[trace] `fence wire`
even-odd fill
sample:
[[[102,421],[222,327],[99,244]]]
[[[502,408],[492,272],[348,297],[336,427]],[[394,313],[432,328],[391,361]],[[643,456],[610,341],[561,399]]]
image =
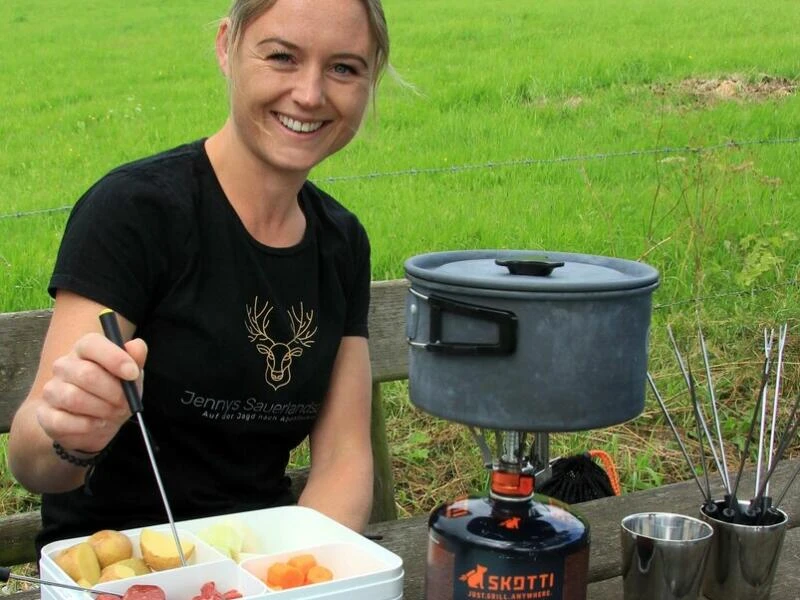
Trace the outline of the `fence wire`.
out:
[[[678,300],[672,302],[653,305],[653,310],[658,310],[665,309],[677,306],[683,306],[691,304],[702,304],[720,299],[738,296],[741,297],[746,296],[757,295],[768,292],[787,289],[791,287],[796,287],[800,289],[800,279],[795,278],[785,282],[771,286],[766,286],[751,288],[744,290],[735,290],[722,292],[717,294],[701,296]]]
[[[362,180],[370,180],[391,177],[410,177],[414,176],[448,174],[487,169],[552,165],[623,158],[679,154],[702,154],[720,150],[737,149],[746,147],[794,144],[800,142],[800,137],[789,138],[765,139],[738,141],[733,140],[723,143],[705,146],[684,146],[634,150],[548,158],[528,158],[441,167],[415,168],[393,171],[327,177],[316,180],[320,183],[335,183]],[[58,207],[0,214],[0,220],[16,218],[23,218],[71,211],[72,205]]]
[[[319,183],[333,183],[362,180],[370,180],[388,177],[407,177],[458,173],[486,169],[551,165],[634,157],[681,154],[699,154],[755,146],[798,144],[800,137],[793,138],[765,139],[738,141],[733,140],[723,143],[705,146],[685,146],[635,150],[549,158],[529,158],[442,167],[419,168],[354,175],[334,176],[319,179]],[[796,287],[800,288],[800,279],[795,278],[783,283],[744,290],[727,291],[711,295],[700,296],[654,305],[652,310],[662,310],[678,306],[703,303],[736,296],[758,295],[764,293]],[[69,211],[73,207],[71,205],[43,209],[0,214],[0,220],[41,216]]]

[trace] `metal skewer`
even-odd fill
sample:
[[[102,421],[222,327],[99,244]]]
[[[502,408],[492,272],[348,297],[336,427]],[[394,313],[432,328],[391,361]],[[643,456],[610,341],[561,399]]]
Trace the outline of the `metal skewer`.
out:
[[[770,370],[770,357],[766,356],[764,363],[761,382],[748,433],[742,453],[737,475],[731,497],[734,510],[738,510],[738,506],[737,493],[743,471],[747,458],[756,422],[759,412],[760,402],[763,397],[763,391],[767,384]]]
[[[142,416],[143,404],[135,383],[128,380],[122,380],[122,387],[131,410],[136,415],[151,465],[166,512],[171,530],[176,544],[177,550],[182,566],[187,565],[165,490],[163,485],[149,438]],[[107,338],[123,349],[124,345],[116,316],[112,310],[104,310],[99,317],[103,330]]]
[[[725,490],[729,496],[731,492],[730,477],[727,462],[720,422],[716,399],[716,395],[711,374],[710,363],[704,337],[701,328],[698,329],[707,381],[707,385],[712,407],[712,414],[714,421],[719,447],[722,466],[722,477]]]
[[[670,326],[667,326],[668,332],[675,355],[686,384],[692,396],[692,401],[695,408],[695,416],[698,422],[698,440],[701,445],[701,452],[704,456],[702,437],[702,432],[704,432],[710,448],[717,468],[724,483],[724,476],[722,476],[722,466],[720,462],[705,420],[699,406],[694,390],[694,386],[692,378],[687,366],[679,350]],[[706,480],[708,480],[706,460],[703,455],[703,467]]]
[[[766,422],[766,410],[769,384],[763,387],[760,402],[760,412],[759,439],[757,457],[755,483],[755,490],[760,489],[760,485],[764,459],[763,455],[765,438]],[[771,329],[768,336],[766,328],[764,331],[764,354],[767,359],[771,359],[774,333]]]
[[[707,510],[712,513],[716,511],[716,505],[711,500],[711,491],[705,454],[703,440],[703,433],[701,430],[701,423],[703,420],[700,411],[699,403],[696,395],[694,379],[690,371],[687,366],[690,385],[690,395],[695,413],[700,454],[703,465],[703,469],[706,487],[706,496],[708,499]]]
[[[774,455],[775,432],[777,427],[778,406],[780,394],[780,389],[782,370],[783,357],[788,329],[788,323],[779,328],[778,351],[776,370],[776,376],[772,412],[772,418],[770,430],[770,435],[767,470],[772,470]],[[769,480],[766,481],[765,496],[769,496]]]
[[[116,597],[123,598],[123,594],[88,588],[57,582],[48,581],[36,578],[13,574],[7,567],[0,567],[0,582],[5,582],[10,579],[42,585],[52,586],[96,594],[108,594]]]
[[[647,376],[648,382],[677,441],[685,459],[707,505],[711,505],[711,499],[706,493],[701,484],[694,465],[666,408],[665,403],[656,386],[652,376],[648,371]]]

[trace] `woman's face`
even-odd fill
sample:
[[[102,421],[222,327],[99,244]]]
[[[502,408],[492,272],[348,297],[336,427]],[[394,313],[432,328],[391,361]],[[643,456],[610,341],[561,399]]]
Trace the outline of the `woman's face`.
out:
[[[273,6],[246,27],[238,46],[227,52],[227,25],[223,24],[218,35],[217,50],[221,66],[230,81],[231,117],[237,136],[257,158],[272,168],[284,171],[307,171],[347,144],[354,136],[360,124],[369,100],[374,66],[375,44],[369,28],[367,13],[360,0],[278,0]]]

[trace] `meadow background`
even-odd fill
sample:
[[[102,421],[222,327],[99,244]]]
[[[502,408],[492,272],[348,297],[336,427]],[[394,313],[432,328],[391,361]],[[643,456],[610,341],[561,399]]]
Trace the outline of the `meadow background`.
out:
[[[665,333],[669,324],[699,373],[697,327],[702,324],[709,345],[730,460],[738,464],[759,380],[765,328],[790,325],[784,375],[785,406],[800,392],[800,100],[797,89],[800,72],[800,3],[793,0],[512,0],[384,0],[392,41],[391,61],[402,79],[387,75],[380,87],[376,109],[350,146],[315,169],[311,177],[360,216],[372,238],[374,280],[400,278],[405,258],[430,251],[482,248],[542,249],[607,255],[645,261],[660,270],[651,337],[651,370],[693,452],[691,408]],[[46,286],[69,208],[90,184],[116,165],[213,133],[227,117],[226,90],[212,51],[216,22],[227,10],[228,0],[139,0],[132,4],[109,0],[4,0],[0,5],[0,312],[49,307]],[[423,415],[409,403],[404,383],[390,385],[386,406],[400,515],[417,514],[461,493],[482,491],[486,480],[478,452],[464,428]],[[654,399],[649,394],[644,414],[629,423],[597,431],[553,436],[553,457],[601,447],[613,455],[627,492],[690,477]],[[8,512],[34,507],[37,501],[14,484],[0,455],[0,510]]]

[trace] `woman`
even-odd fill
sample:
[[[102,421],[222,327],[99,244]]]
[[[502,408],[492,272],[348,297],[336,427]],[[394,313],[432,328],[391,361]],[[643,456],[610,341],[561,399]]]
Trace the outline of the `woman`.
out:
[[[177,520],[293,503],[284,472],[290,451],[309,434],[312,465],[307,485],[298,500],[357,530],[367,523],[372,497],[372,463],[369,432],[370,386],[367,328],[370,277],[369,240],[357,218],[306,179],[310,169],[347,144],[354,137],[388,58],[388,36],[380,0],[235,0],[216,37],[217,60],[229,83],[230,117],[213,136],[118,168],[96,183],[77,203],[70,217],[49,289],[56,300],[35,383],[13,420],[8,448],[11,470],[22,486],[43,494],[40,545],[106,528],[122,529],[166,521],[166,515],[138,426],[121,391],[120,379],[140,381],[146,422],[172,513]],[[106,306],[117,312],[125,343],[124,351],[102,336],[97,314]]]

